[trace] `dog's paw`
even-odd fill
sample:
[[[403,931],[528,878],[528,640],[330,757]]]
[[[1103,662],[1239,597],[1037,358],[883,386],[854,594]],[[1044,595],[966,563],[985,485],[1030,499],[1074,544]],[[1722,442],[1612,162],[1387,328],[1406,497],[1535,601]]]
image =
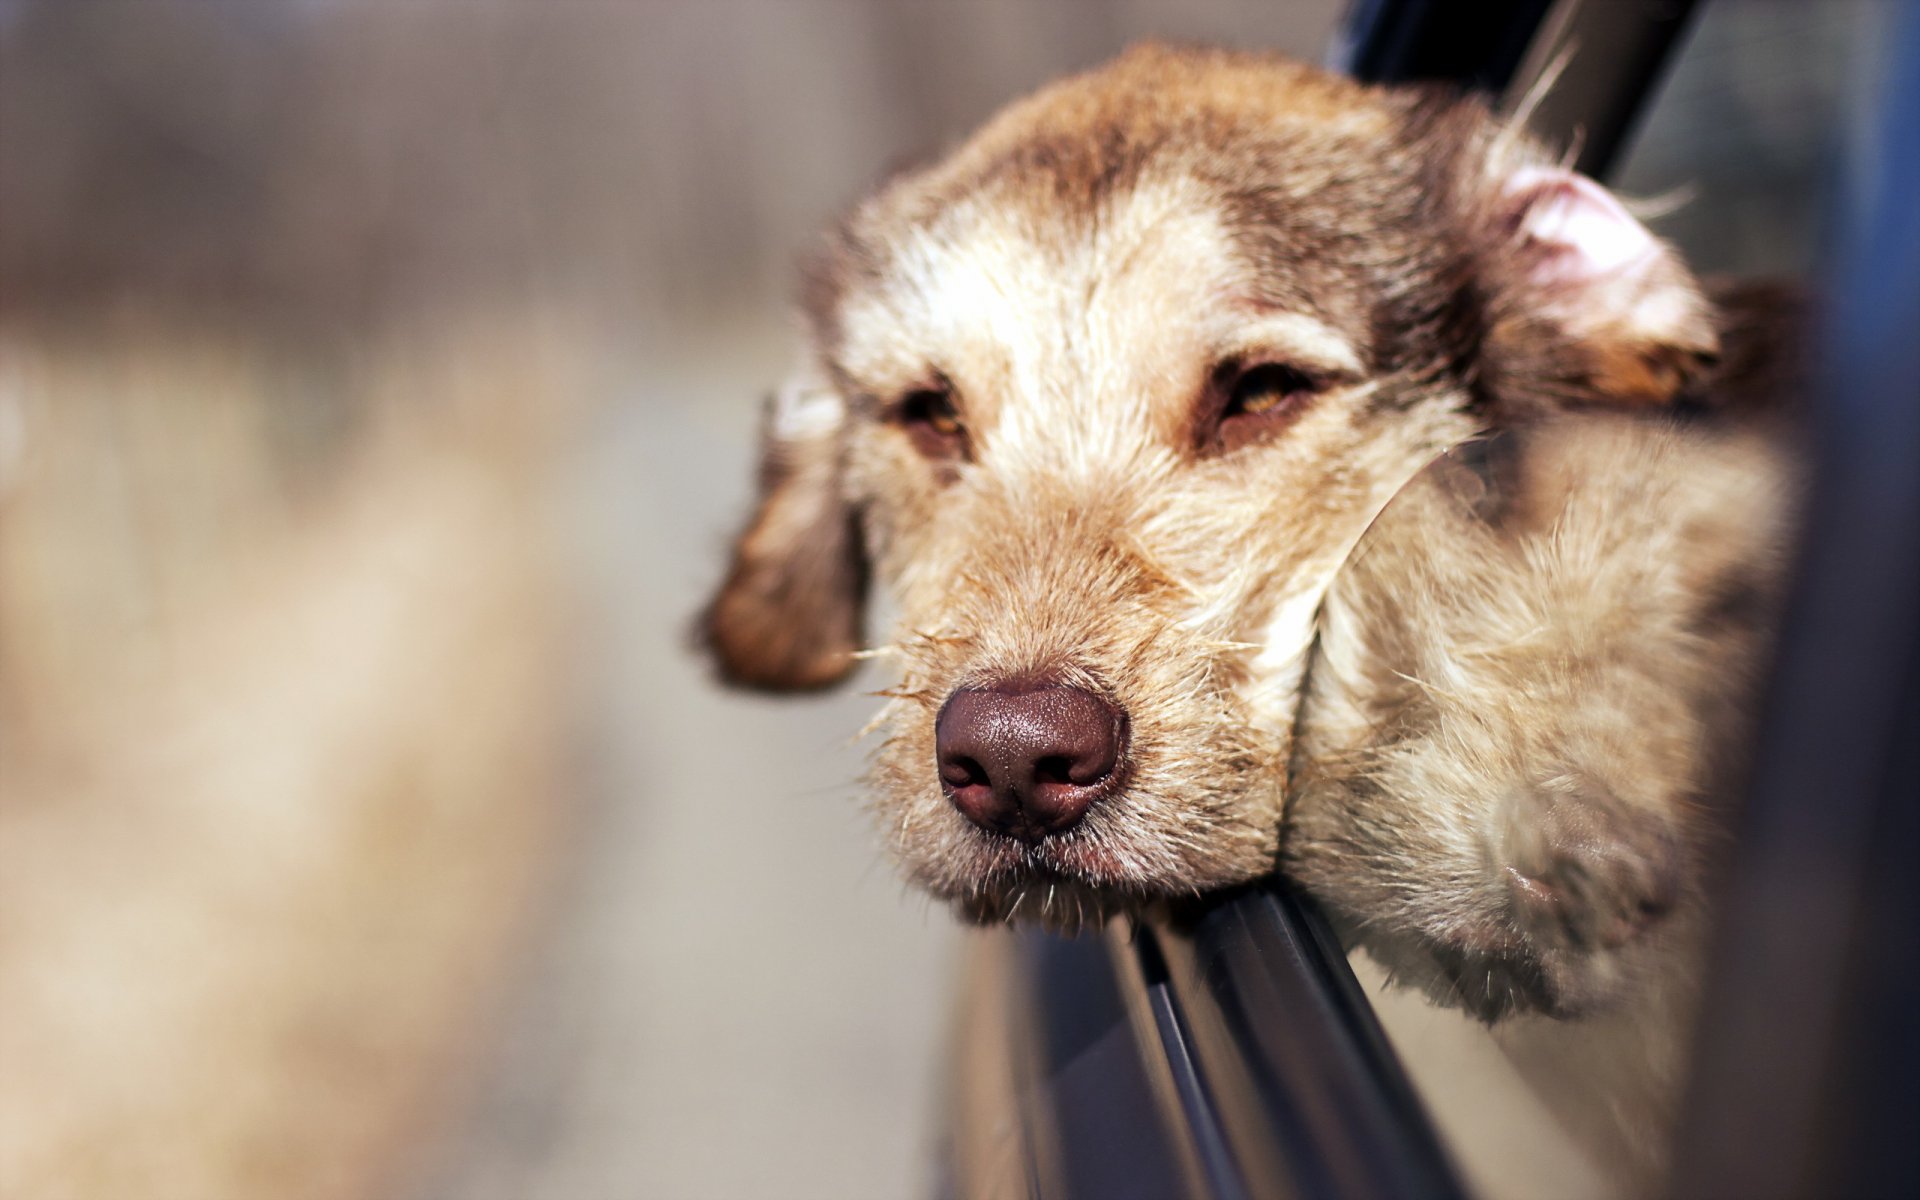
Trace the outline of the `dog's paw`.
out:
[[[1669,813],[1626,805],[1597,778],[1569,772],[1507,794],[1491,832],[1492,864],[1510,930],[1496,942],[1482,947],[1464,947],[1455,964],[1455,976],[1471,1005],[1490,1017],[1514,1009],[1533,1009],[1561,1017],[1589,1012],[1617,998],[1629,984],[1629,960],[1635,949],[1656,934],[1681,900],[1686,868],[1683,842]]]
[[[1507,886],[1517,926],[1543,949],[1574,952],[1616,949],[1635,939],[1673,910],[1679,898],[1683,869],[1680,841],[1668,820],[1654,812],[1627,810],[1604,786],[1591,780],[1563,779],[1513,795],[1503,816],[1501,870]]]

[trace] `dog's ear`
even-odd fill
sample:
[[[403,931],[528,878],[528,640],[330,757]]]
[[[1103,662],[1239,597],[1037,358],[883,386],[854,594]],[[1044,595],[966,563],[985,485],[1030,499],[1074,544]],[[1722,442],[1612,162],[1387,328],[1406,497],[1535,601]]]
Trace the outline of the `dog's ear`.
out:
[[[847,413],[843,400],[811,362],[802,366],[768,402],[762,432],[759,497],[754,513],[735,543],[729,573],[701,618],[701,633],[722,677],[731,683],[773,690],[807,690],[830,686],[852,672],[861,643],[868,571],[857,522],[841,488]]]
[[[1603,186],[1568,169],[1524,165],[1488,173],[1476,191],[1479,276],[1487,314],[1479,368],[1485,391],[1497,404],[1660,407],[1689,396],[1719,352],[1713,310],[1679,256],[1645,227]]]

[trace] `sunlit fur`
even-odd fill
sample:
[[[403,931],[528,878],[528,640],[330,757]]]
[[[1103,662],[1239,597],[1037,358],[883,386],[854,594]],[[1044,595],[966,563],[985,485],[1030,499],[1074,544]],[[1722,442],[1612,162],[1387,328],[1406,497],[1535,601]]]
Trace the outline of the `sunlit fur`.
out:
[[[1266,872],[1274,863],[1295,692],[1319,593],[1356,536],[1409,470],[1467,429],[1446,402],[1380,419],[1379,393],[1404,381],[1368,380],[1327,394],[1280,440],[1223,458],[1199,458],[1184,441],[1190,411],[1214,362],[1251,346],[1299,360],[1326,350],[1259,308],[1201,185],[1180,177],[1138,184],[1077,230],[1042,219],[1020,237],[1000,230],[1009,201],[992,193],[945,207],[933,233],[906,233],[902,272],[846,306],[836,368],[857,395],[885,396],[934,364],[957,384],[976,459],[943,481],[891,426],[870,420],[854,426],[846,452],[846,488],[863,512],[878,574],[890,583],[905,619],[890,654],[906,675],[887,716],[876,768],[877,795],[894,847],[915,878],[982,918],[1014,914],[1060,920],[1157,895],[1195,893]],[[955,687],[1052,674],[1113,698],[1132,721],[1124,792],[1067,835],[1033,847],[983,835],[952,810],[931,771],[934,712]]]
[[[759,686],[813,687],[844,675],[858,655],[857,618],[870,574],[897,602],[898,624],[865,652],[899,674],[875,723],[874,803],[894,851],[910,876],[975,920],[1032,919],[1065,926],[1269,874],[1279,862],[1296,712],[1325,590],[1388,500],[1447,448],[1548,411],[1666,404],[1716,349],[1710,309],[1679,262],[1642,231],[1632,266],[1595,280],[1543,258],[1531,232],[1555,225],[1553,157],[1472,102],[1425,92],[1372,89],[1278,58],[1148,46],[1012,106],[946,159],[888,182],[832,233],[810,269],[804,303],[814,341],[770,418],[763,498],[705,626],[724,672]],[[956,688],[1043,677],[1091,689],[1126,711],[1132,730],[1119,787],[1069,832],[1032,846],[975,828],[946,799],[934,770],[934,716]],[[1317,395],[1245,442],[1209,444],[1198,412],[1219,364],[1264,360],[1303,369],[1321,382]],[[896,418],[899,398],[938,384],[966,427],[965,456],[931,454]],[[1440,865],[1402,862],[1410,888]]]

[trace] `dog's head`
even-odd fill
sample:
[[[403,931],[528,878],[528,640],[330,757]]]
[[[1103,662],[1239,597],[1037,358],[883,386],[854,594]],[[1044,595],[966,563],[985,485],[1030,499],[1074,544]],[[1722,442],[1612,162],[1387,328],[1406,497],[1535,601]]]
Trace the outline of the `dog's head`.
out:
[[[752,685],[796,689],[832,684],[854,665],[869,574],[887,585],[901,609],[897,631],[876,649],[905,673],[888,695],[874,780],[882,824],[912,877],[977,918],[1033,917],[1062,923],[1263,875],[1273,867],[1297,695],[1322,593],[1354,543],[1397,488],[1445,448],[1532,407],[1666,402],[1715,346],[1707,309],[1685,269],[1599,186],[1559,168],[1475,103],[1426,92],[1373,89],[1276,58],[1147,47],[1012,106],[942,163],[892,179],[838,228],[810,272],[804,301],[814,345],[768,414],[762,498],[705,625],[724,675]]]

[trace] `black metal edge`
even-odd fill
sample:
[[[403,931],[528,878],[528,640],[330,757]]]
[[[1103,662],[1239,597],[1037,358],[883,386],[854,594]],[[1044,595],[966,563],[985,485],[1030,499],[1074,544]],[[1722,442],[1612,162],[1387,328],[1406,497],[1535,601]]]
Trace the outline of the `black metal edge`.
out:
[[[1575,167],[1598,178],[1610,168],[1625,144],[1698,9],[1697,0],[1494,0],[1469,5],[1440,0],[1354,0],[1326,57],[1327,64],[1370,83],[1445,82],[1500,98],[1510,112],[1529,97],[1534,105],[1527,124],[1551,144],[1576,146]],[[1555,70],[1552,86],[1533,97],[1534,86]]]
[[[1845,154],[1824,316],[1818,321],[1812,407],[1814,474],[1796,587],[1778,654],[1747,805],[1742,812],[1708,976],[1690,1096],[1684,1111],[1670,1194],[1750,1197],[1911,1194],[1920,1171],[1920,896],[1920,487],[1920,121],[1920,8],[1902,4],[1888,9],[1882,85],[1875,110]]]
[[[1104,946],[1030,930],[1012,936],[1011,1016],[1016,1024],[1017,1105],[1025,1132],[1023,1168],[1031,1195],[1043,1197],[1111,1197],[1119,1180],[1184,1180],[1177,1193],[1200,1200],[1249,1200],[1262,1197],[1462,1196],[1462,1186],[1329,928],[1308,901],[1282,888],[1262,886],[1213,897],[1172,921],[1110,927]],[[1131,1031],[1129,1053],[1118,1055],[1108,1035],[1117,1005]],[[1089,1130],[1121,1127],[1127,1136],[1088,1158]],[[1174,1194],[1171,1182],[1125,1194]]]
[[[1155,1097],[1159,1101],[1161,1123],[1180,1153],[1185,1180],[1182,1196],[1218,1200],[1222,1192],[1236,1196],[1245,1190],[1244,1167],[1229,1160],[1224,1164],[1213,1152],[1226,1143],[1213,1135],[1218,1129],[1209,1090],[1201,1085],[1186,1046],[1190,1040],[1166,991],[1166,968],[1157,946],[1144,945],[1141,939],[1153,936],[1150,929],[1131,920],[1114,920],[1106,926],[1110,959],[1126,1005],[1142,1063],[1146,1065]],[[1199,1105],[1199,1116],[1189,1115]]]
[[[1324,60],[1328,66],[1367,82],[1393,83],[1426,80],[1447,82],[1496,95],[1506,90],[1554,0],[1477,0],[1469,5],[1452,0],[1352,0]]]
[[[1597,178],[1605,175],[1623,150],[1680,43],[1690,30],[1699,7],[1695,0],[1561,0],[1545,30],[1538,36],[1508,88],[1504,107],[1511,112],[1529,101],[1528,128],[1554,145],[1574,147],[1574,167]]]
[[[1224,895],[1156,929],[1167,966],[1167,1002],[1185,1025],[1197,1068],[1224,1109],[1215,1118],[1234,1138],[1236,1157],[1284,1175],[1288,1193],[1319,1197],[1464,1196],[1459,1176],[1329,928],[1309,901],[1275,882]]]
[[[1127,943],[1113,946],[1124,978],[1128,963],[1138,969],[1136,980],[1144,1004],[1134,1012],[1145,1055],[1165,1065],[1169,1105],[1163,1112],[1171,1127],[1180,1130],[1189,1149],[1191,1166],[1206,1194],[1219,1200],[1244,1200],[1250,1190],[1243,1157],[1233,1154],[1213,1087],[1194,1054],[1193,1032],[1182,1007],[1171,990],[1168,969],[1154,929],[1136,924]]]
[[[1099,937],[1059,937],[1027,929],[1011,939],[1023,1010],[1011,1014],[1023,1035],[1016,1070],[1032,1196],[1116,1200],[1123,1197],[1147,1200],[1178,1194],[1240,1200],[1234,1191],[1196,1191],[1190,1184],[1203,1179],[1189,1138],[1199,1134],[1198,1146],[1206,1147],[1205,1130],[1168,1120],[1179,1105],[1167,1103],[1167,1087],[1180,1058],[1139,1037],[1140,1018],[1134,1010],[1150,989],[1122,975]]]
[[[1307,939],[1298,952],[1325,985],[1318,998],[1328,1009],[1324,1019],[1340,1026],[1349,1036],[1340,1049],[1352,1057],[1355,1075],[1373,1080],[1372,1094],[1390,1120],[1400,1123],[1419,1164],[1451,1163],[1424,1106],[1351,966],[1344,947],[1321,909],[1306,895],[1275,886],[1256,893],[1272,909],[1276,923]]]

